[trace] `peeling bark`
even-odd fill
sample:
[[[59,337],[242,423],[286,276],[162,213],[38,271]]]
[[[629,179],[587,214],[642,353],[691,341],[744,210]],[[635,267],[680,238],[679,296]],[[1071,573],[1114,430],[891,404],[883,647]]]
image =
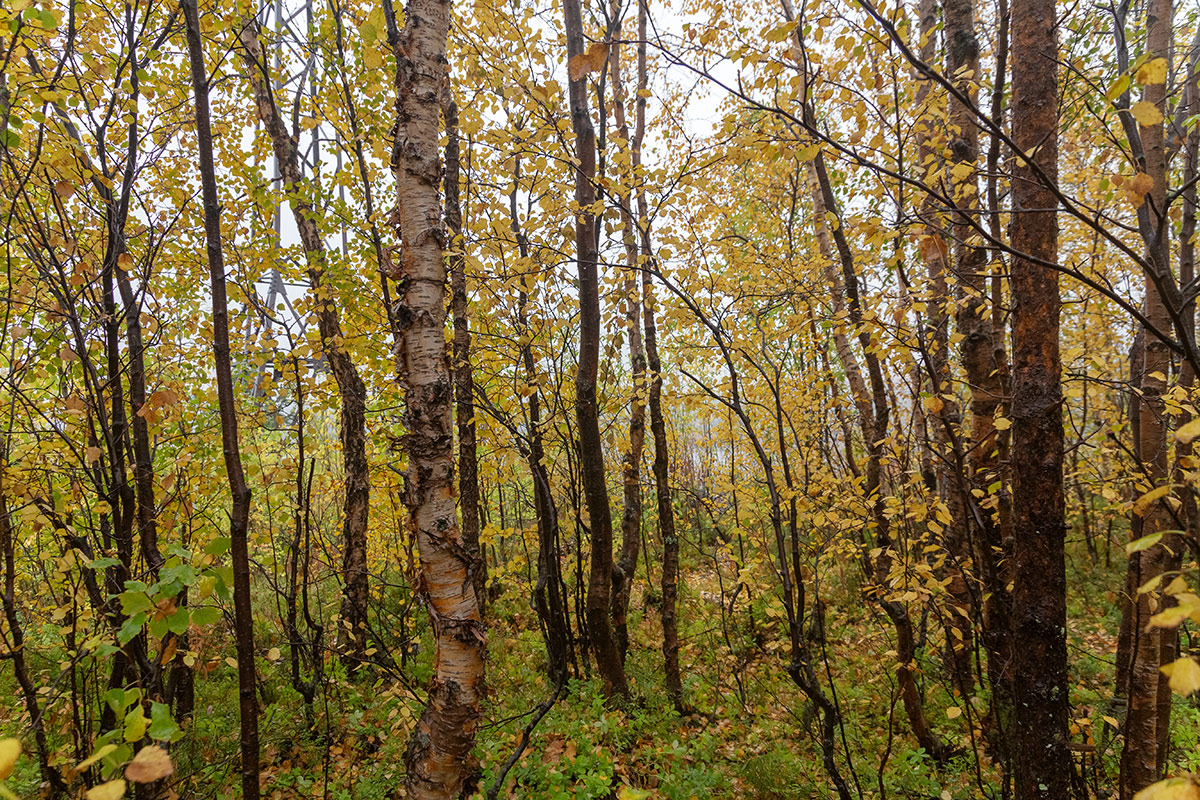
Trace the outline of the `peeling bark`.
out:
[[[473,574],[478,555],[465,544],[457,520],[453,448],[453,379],[445,335],[447,274],[445,259],[447,241],[439,192],[441,169],[439,154],[439,93],[446,78],[450,4],[445,0],[409,0],[396,52],[397,117],[391,163],[397,185],[397,210],[394,217],[402,244],[398,298],[394,314],[399,333],[398,370],[404,381],[407,467],[405,493],[409,533],[416,543],[420,561],[417,591],[426,602],[437,645],[427,704],[411,736],[406,756],[408,797],[449,799],[474,790],[479,770],[471,754],[481,713],[487,640]]]

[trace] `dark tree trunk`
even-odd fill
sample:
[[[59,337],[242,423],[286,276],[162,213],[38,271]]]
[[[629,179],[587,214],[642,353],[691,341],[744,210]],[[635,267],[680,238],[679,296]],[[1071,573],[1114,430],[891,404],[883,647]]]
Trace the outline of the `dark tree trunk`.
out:
[[[1029,163],[1018,159],[1012,182],[1011,244],[1016,253],[1011,270],[1013,317],[1012,414],[1013,418],[1011,460],[1013,477],[1014,545],[1013,636],[1021,646],[1014,648],[1014,780],[1016,800],[1060,800],[1070,795],[1071,759],[1067,748],[1069,707],[1066,639],[1065,520],[1061,370],[1059,347],[1060,298],[1057,273],[1029,259],[1057,260],[1057,199],[1046,183],[1057,180],[1057,44],[1055,6],[1053,0],[1014,0],[1012,7],[1012,52],[1013,58],[1012,137],[1024,154],[1036,151]]]
[[[569,70],[569,97],[576,152],[575,201],[579,209],[576,213],[575,232],[580,308],[580,340],[575,403],[579,440],[580,469],[591,534],[591,559],[586,606],[588,634],[606,696],[623,698],[629,695],[624,668],[613,634],[610,616],[610,601],[613,566],[612,547],[612,518],[606,481],[603,442],[600,431],[597,386],[601,319],[599,297],[595,214],[591,209],[595,202],[596,142],[587,100],[587,73],[576,66],[584,53],[584,39],[580,0],[563,0]]]
[[[369,465],[366,453],[366,389],[346,347],[338,310],[330,287],[323,282],[329,259],[312,197],[313,187],[301,172],[298,148],[277,105],[266,60],[262,52],[257,21],[247,18],[240,31],[241,54],[253,92],[256,112],[271,140],[274,155],[306,257],[306,270],[311,288],[323,355],[330,368],[340,395],[340,432],[344,473],[342,577],[344,584],[340,615],[341,627],[348,634],[349,644],[341,653],[348,668],[354,670],[366,659],[369,591],[366,536],[369,510]]]
[[[235,634],[239,695],[242,792],[244,800],[256,800],[259,796],[259,744],[257,708],[255,694],[255,656],[247,538],[251,495],[242,466],[231,364],[225,266],[223,257],[218,198],[208,97],[208,76],[204,62],[200,23],[196,0],[181,0],[185,23],[195,109],[199,164],[201,176],[207,256],[211,281],[214,359],[224,460],[232,498],[230,521],[231,552],[235,614]]]
[[[626,115],[627,93],[623,83],[620,57],[621,47],[619,36],[609,43],[609,62],[613,93],[613,106],[618,136],[629,148],[629,168],[620,175],[621,187],[617,194],[627,269],[624,282],[624,298],[626,305],[626,330],[631,367],[632,394],[630,402],[629,445],[624,455],[622,472],[624,505],[621,525],[622,539],[620,554],[613,573],[612,618],[616,643],[623,663],[628,651],[627,615],[633,579],[636,573],[641,537],[642,511],[641,461],[645,438],[646,382],[646,362],[642,333],[641,289],[637,277],[639,258],[638,240],[632,203],[631,187],[635,181],[644,129],[644,97],[636,107],[635,132],[631,137]],[[644,88],[639,81],[636,92]],[[614,2],[614,14],[620,13]]]
[[[458,132],[458,110],[447,78],[443,89],[441,101],[447,140],[444,176],[445,216],[449,238],[448,262],[451,276],[451,307],[453,319],[453,367],[455,390],[455,414],[458,437],[459,497],[463,543],[469,551],[477,554],[472,576],[482,618],[486,609],[487,566],[486,555],[480,546],[480,501],[471,345],[462,208],[460,200],[460,146]]]

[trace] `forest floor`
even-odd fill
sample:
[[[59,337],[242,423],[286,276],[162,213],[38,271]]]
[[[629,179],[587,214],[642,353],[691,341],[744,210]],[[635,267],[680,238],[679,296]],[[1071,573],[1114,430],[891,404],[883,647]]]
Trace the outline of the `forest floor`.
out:
[[[831,796],[815,743],[815,714],[785,673],[786,641],[772,593],[741,592],[729,614],[730,577],[724,576],[725,608],[717,573],[695,566],[680,594],[685,686],[694,713],[681,718],[670,705],[662,684],[657,607],[640,582],[632,603],[628,671],[636,702],[624,710],[605,707],[595,680],[576,680],[532,732],[530,744],[508,774],[500,798],[755,798],[785,800]],[[821,676],[832,683],[844,719],[838,734],[843,762],[849,752],[852,788],[869,798],[965,798],[991,795],[998,773],[984,754],[978,763],[971,754],[980,736],[977,708],[986,708],[986,697],[965,700],[924,675],[940,675],[941,627],[928,616],[918,630],[926,636],[922,677],[928,716],[936,732],[962,753],[939,767],[915,745],[894,682],[894,660],[886,619],[862,606],[853,581],[829,581]],[[330,658],[331,675],[315,700],[310,730],[299,694],[290,689],[286,657],[259,660],[264,797],[372,800],[399,797],[408,732],[420,711],[420,702],[398,679],[381,674],[349,679]],[[1088,782],[1105,789],[1119,751],[1102,729],[1113,721],[1109,703],[1119,610],[1116,602],[1123,564],[1093,565],[1085,554],[1071,560],[1073,594],[1069,638],[1072,672],[1073,733]],[[488,667],[489,698],[476,750],[483,765],[481,790],[491,787],[499,767],[514,753],[533,710],[553,692],[544,675],[544,650],[533,611],[514,586],[488,610],[494,624]],[[223,798],[237,796],[236,674],[224,660],[232,654],[232,638],[212,634],[202,639],[195,719],[172,749],[184,798]],[[1177,698],[1174,762],[1181,769],[1200,767],[1200,709]],[[4,705],[0,721],[6,734],[18,733],[26,723],[8,672],[0,686],[13,701]],[[426,632],[417,657],[407,664],[405,682],[419,688],[428,676],[431,641]],[[32,759],[24,759],[9,785],[35,795],[37,776]],[[287,645],[268,638],[279,625],[262,624],[259,652]],[[260,609],[273,605],[270,597],[261,597]]]

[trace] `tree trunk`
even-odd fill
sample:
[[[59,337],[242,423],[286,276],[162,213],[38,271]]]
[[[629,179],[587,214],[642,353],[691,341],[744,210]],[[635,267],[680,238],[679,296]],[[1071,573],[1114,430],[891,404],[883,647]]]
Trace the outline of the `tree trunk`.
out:
[[[208,94],[208,75],[204,64],[200,23],[196,0],[181,0],[185,21],[195,108],[199,164],[201,176],[207,256],[210,274],[212,302],[213,347],[224,460],[232,498],[230,526],[240,724],[242,793],[244,800],[257,800],[259,796],[259,749],[253,623],[250,590],[250,573],[247,540],[251,495],[242,466],[231,364],[225,266],[223,255]]]
[[[445,214],[450,246],[448,259],[451,276],[451,307],[453,319],[453,367],[455,391],[455,417],[458,436],[459,466],[459,503],[462,522],[461,534],[465,547],[476,556],[472,577],[482,619],[486,609],[487,561],[479,542],[480,532],[480,492],[479,487],[470,327],[466,278],[465,242],[459,184],[460,178],[460,149],[458,133],[458,111],[447,77],[441,97],[442,111],[447,136],[445,173],[443,180],[446,209]]]
[[[1121,798],[1129,798],[1158,779],[1161,770],[1158,757],[1160,698],[1167,701],[1161,723],[1169,726],[1169,691],[1160,692],[1160,684],[1166,683],[1159,670],[1164,653],[1172,656],[1174,632],[1146,626],[1161,600],[1159,593],[1152,590],[1139,592],[1125,610],[1134,616],[1129,627],[1131,638],[1124,748],[1121,759]],[[1168,483],[1167,411],[1163,399],[1171,369],[1171,355],[1166,343],[1149,331],[1145,332],[1140,394],[1134,401],[1139,404],[1138,456],[1144,480],[1135,491],[1145,492]],[[1159,276],[1170,276],[1170,238],[1166,210],[1168,174],[1163,121],[1137,127],[1143,153],[1145,174],[1154,181],[1139,210],[1143,229],[1154,233],[1144,239],[1147,261]],[[1178,536],[1167,535],[1157,544],[1138,553],[1129,562],[1129,569],[1136,572],[1129,585],[1140,587],[1176,567],[1181,541]],[[1172,0],[1151,0],[1146,6],[1146,59],[1171,58]],[[1144,313],[1150,325],[1160,331],[1172,330],[1172,321],[1154,275],[1146,274]],[[1141,537],[1176,529],[1173,513],[1165,500],[1155,501],[1142,511]],[[1142,100],[1166,114],[1166,82],[1146,84]]]
[[[575,407],[578,427],[580,468],[591,534],[591,559],[586,606],[588,633],[606,696],[624,698],[629,693],[623,664],[613,634],[610,616],[610,601],[613,566],[612,549],[612,520],[606,483],[603,444],[598,420],[597,382],[601,320],[598,285],[598,261],[595,214],[592,207],[595,202],[596,142],[587,100],[587,73],[576,66],[585,54],[580,0],[563,0],[569,71],[569,98],[578,166],[575,175],[575,232],[580,308],[580,338]]]
[[[568,667],[573,660],[573,655],[566,587],[562,577],[559,519],[546,462],[541,413],[541,394],[537,363],[533,347],[533,334],[528,320],[529,275],[522,275],[518,297],[517,325],[521,335],[521,358],[529,394],[527,402],[517,398],[526,406],[528,415],[529,445],[526,455],[533,484],[534,503],[537,516],[539,550],[537,582],[534,591],[534,604],[542,626],[547,650],[548,678],[557,687],[564,685],[569,676]],[[520,179],[521,160],[518,156],[514,161],[513,187],[509,197],[510,225],[523,264],[531,264],[528,241],[521,229],[517,209],[517,198]]]
[[[306,270],[311,288],[323,355],[333,375],[340,395],[340,429],[344,474],[343,543],[341,629],[348,634],[349,644],[341,654],[348,668],[354,670],[366,659],[367,639],[366,631],[369,594],[366,539],[370,484],[365,431],[366,389],[346,347],[332,288],[323,283],[327,265],[327,251],[318,223],[311,182],[301,173],[298,149],[278,108],[265,58],[262,52],[257,21],[250,17],[243,23],[239,36],[242,56],[253,93],[256,111],[271,140],[273,151],[306,257]]]
[[[1011,245],[1016,252],[1011,269],[1013,316],[1012,461],[1014,521],[1014,558],[1013,635],[1020,644],[1014,651],[1014,736],[1015,794],[1017,800],[1060,800],[1069,796],[1071,765],[1068,749],[1068,679],[1066,643],[1065,510],[1063,483],[1063,432],[1059,330],[1060,300],[1057,273],[1029,259],[1057,260],[1057,199],[1045,183],[1057,180],[1057,43],[1054,0],[1013,0],[1012,13],[1013,95],[1012,137],[1024,154],[1036,151],[1028,163],[1018,158],[1012,181]]]
[[[406,756],[406,788],[410,798],[450,798],[473,791],[478,769],[471,755],[484,694],[486,635],[471,572],[478,556],[464,544],[457,521],[453,455],[452,372],[445,338],[446,298],[445,235],[439,191],[439,92],[445,76],[450,7],[448,0],[409,0],[396,57],[397,118],[391,163],[397,185],[397,234],[402,243],[399,289],[395,318],[401,336],[397,365],[404,382],[407,467],[405,499],[410,536],[416,541],[420,562],[417,590],[426,600],[437,645],[428,702],[412,734]]]
[[[639,266],[639,250],[632,203],[632,186],[638,179],[637,170],[644,127],[644,103],[638,105],[634,135],[631,139],[625,108],[627,96],[622,79],[619,36],[609,43],[610,70],[613,92],[613,106],[618,135],[629,149],[629,168],[619,175],[620,188],[617,194],[627,266],[624,282],[624,299],[626,306],[626,330],[631,367],[632,395],[630,401],[629,442],[623,465],[623,488],[622,545],[613,576],[612,619],[616,644],[623,663],[628,649],[627,614],[632,584],[638,562],[642,520],[641,459],[645,441],[646,377],[646,361],[643,344],[640,288],[637,273]],[[614,2],[614,16],[619,13]]]

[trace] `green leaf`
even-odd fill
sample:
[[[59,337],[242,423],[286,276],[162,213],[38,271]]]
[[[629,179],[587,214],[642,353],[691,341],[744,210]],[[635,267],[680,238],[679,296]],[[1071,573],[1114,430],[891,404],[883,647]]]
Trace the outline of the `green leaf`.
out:
[[[1126,549],[1127,553],[1131,554],[1142,551],[1154,546],[1163,538],[1164,532],[1159,531],[1142,537],[1127,544]]]
[[[118,632],[117,637],[121,645],[125,645],[139,634],[145,624],[147,616],[145,612],[141,612],[126,620]]]
[[[181,635],[187,631],[189,623],[189,615],[186,610],[178,609],[166,620],[168,629],[172,634]]]
[[[192,623],[198,626],[205,626],[214,624],[221,619],[221,613],[219,609],[213,606],[204,606],[192,609],[190,613],[190,618]]]
[[[170,707],[164,703],[153,702],[151,708],[151,720],[148,731],[150,737],[157,740],[173,740],[177,735],[183,733],[171,716]]]
[[[118,595],[122,605],[122,612],[127,616],[131,616],[148,611],[154,607],[153,603],[144,591],[127,591]]]
[[[124,722],[124,730],[123,734],[126,742],[136,742],[141,740],[145,735],[149,721],[146,717],[142,706],[138,704],[125,715]]]
[[[215,557],[219,557],[225,554],[229,549],[231,545],[231,539],[228,537],[217,537],[204,548],[204,552]]]

